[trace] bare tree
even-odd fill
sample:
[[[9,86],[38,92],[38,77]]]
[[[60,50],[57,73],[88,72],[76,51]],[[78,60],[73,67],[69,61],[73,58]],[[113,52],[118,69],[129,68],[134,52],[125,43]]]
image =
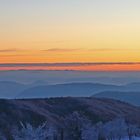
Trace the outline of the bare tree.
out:
[[[25,125],[24,126],[21,122],[22,129],[20,130],[14,130],[13,136],[14,140],[46,140],[47,138],[47,136],[46,123],[43,124],[36,128],[32,126],[32,125],[28,123]]]
[[[105,124],[104,123],[103,130],[103,135],[104,135],[106,139],[111,140],[116,139],[121,140],[121,138],[123,138],[127,136],[127,126],[125,120],[120,118],[121,119],[116,119]]]
[[[90,122],[87,118],[82,115],[81,115],[77,112],[75,112],[73,113],[67,117],[66,117],[64,121],[65,137],[66,140],[83,140],[82,135],[83,130]]]

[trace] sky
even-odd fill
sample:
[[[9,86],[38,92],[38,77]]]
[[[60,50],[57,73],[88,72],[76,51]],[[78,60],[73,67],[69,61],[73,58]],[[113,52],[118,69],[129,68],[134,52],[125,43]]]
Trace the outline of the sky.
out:
[[[22,0],[0,0],[0,63],[73,63],[77,62],[82,63],[99,63],[106,62],[104,63],[112,62],[110,63],[131,62],[140,62],[140,43],[139,39],[140,35],[140,0],[119,0],[115,1],[111,0]],[[137,64],[133,67],[130,65],[117,66],[111,65],[109,67],[113,66],[112,70],[128,70],[140,70],[140,65]],[[104,70],[106,66],[104,67],[100,67],[100,70]],[[90,70],[92,68],[87,68]],[[99,70],[96,66],[97,70]]]

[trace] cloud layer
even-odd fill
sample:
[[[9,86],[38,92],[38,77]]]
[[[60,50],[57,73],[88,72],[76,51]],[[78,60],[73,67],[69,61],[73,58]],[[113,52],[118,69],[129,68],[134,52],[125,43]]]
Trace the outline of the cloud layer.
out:
[[[6,63],[2,64],[1,62],[0,67],[13,67],[24,66],[22,67],[31,66],[49,66],[47,67],[51,66],[58,67],[63,66],[61,67],[65,66],[64,67],[68,66],[66,67],[77,66],[95,66],[99,65],[97,66],[104,65],[133,65],[140,64],[140,62],[98,62],[100,63],[96,62],[98,63],[8,63],[10,64]]]

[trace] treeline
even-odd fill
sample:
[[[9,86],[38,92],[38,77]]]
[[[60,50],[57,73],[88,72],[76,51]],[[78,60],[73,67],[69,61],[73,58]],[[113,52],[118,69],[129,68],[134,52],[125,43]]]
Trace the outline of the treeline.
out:
[[[15,127],[11,130],[11,140],[60,140],[120,140],[124,138],[129,138],[127,139],[132,140],[134,136],[140,137],[140,129],[138,126],[127,123],[124,118],[118,118],[111,121],[105,123],[99,122],[95,124],[94,124],[88,119],[82,115],[81,116],[78,112],[74,112],[74,113],[66,117],[63,121],[61,125],[57,125],[57,126],[48,122],[46,122],[41,125],[37,127],[35,127],[28,123],[26,124],[20,123],[21,128]],[[9,138],[3,134],[0,135],[0,140],[9,140]]]

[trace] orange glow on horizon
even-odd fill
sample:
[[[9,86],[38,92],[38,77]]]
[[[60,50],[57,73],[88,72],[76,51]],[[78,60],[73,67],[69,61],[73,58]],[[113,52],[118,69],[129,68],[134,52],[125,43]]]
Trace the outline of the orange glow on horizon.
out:
[[[85,65],[81,66],[83,65],[79,66],[13,66],[15,67],[6,66],[0,67],[0,71],[16,70],[67,70],[82,71],[140,71],[140,64],[103,64],[101,65]]]

